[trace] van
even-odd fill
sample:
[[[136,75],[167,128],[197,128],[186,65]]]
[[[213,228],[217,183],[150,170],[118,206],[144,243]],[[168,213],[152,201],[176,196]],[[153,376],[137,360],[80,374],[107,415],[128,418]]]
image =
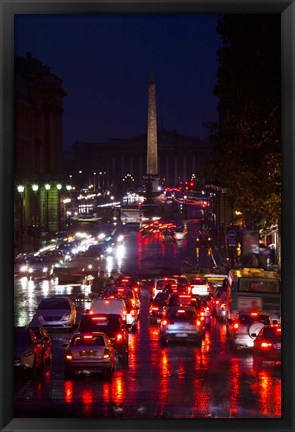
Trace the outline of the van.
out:
[[[113,299],[94,299],[91,304],[89,309],[88,312],[90,315],[103,314],[117,314],[121,316],[124,322],[126,322],[126,318],[127,310],[125,302],[121,299],[115,298],[111,298]]]

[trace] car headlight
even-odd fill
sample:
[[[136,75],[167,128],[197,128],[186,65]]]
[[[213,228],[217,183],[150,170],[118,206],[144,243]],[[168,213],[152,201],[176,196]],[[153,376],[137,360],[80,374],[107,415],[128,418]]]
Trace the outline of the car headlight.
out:
[[[28,270],[28,266],[24,265],[25,266],[21,266],[20,269],[21,272],[26,272]]]
[[[65,320],[69,320],[71,318],[71,314],[67,314],[65,315],[64,315],[62,319]]]
[[[48,270],[48,268],[46,267],[43,268],[43,273],[46,273]]]
[[[28,271],[29,273],[33,273],[33,269],[31,268],[29,268]]]

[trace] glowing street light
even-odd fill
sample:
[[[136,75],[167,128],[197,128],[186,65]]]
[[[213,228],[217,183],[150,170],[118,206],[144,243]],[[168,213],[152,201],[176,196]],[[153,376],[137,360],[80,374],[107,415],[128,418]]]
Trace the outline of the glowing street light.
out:
[[[23,195],[24,189],[25,189],[23,185],[18,185],[17,187],[18,193],[19,191],[21,201],[20,210],[19,222],[20,236],[20,249],[22,252],[23,248]]]
[[[45,184],[46,196],[46,226],[45,228],[47,233],[49,230],[49,191],[51,187],[50,184]]]

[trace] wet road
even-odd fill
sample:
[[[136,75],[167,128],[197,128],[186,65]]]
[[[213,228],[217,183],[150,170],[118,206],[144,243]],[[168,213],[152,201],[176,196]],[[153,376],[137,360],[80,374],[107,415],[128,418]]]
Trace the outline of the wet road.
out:
[[[149,324],[148,313],[150,292],[148,287],[142,287],[140,318],[137,334],[129,333],[129,365],[125,366],[117,364],[112,379],[108,382],[103,376],[82,374],[70,379],[64,379],[63,363],[64,345],[71,334],[63,331],[50,331],[53,343],[53,357],[51,365],[47,370],[45,376],[34,381],[29,378],[19,377],[15,382],[15,417],[48,417],[50,412],[50,417],[87,417],[92,418],[111,417],[134,418],[211,418],[222,417],[255,418],[260,417],[275,418],[281,416],[281,378],[280,369],[271,363],[265,363],[259,367],[253,363],[252,353],[244,352],[231,353],[228,349],[225,326],[214,321],[200,347],[182,344],[169,345],[163,348],[159,345],[159,335],[158,326]],[[169,245],[168,249],[154,239],[145,239],[134,237],[131,243],[137,241],[137,248],[129,248],[129,256],[121,264],[126,270],[132,259],[140,269],[152,268],[157,262],[157,267],[165,266],[186,265],[197,259],[197,255],[188,253],[190,245],[180,244],[176,247]],[[18,280],[15,285],[17,309],[15,321],[20,326],[32,316],[35,306],[42,296],[56,294],[61,288],[47,281],[37,285],[33,281],[21,284]],[[209,255],[207,249],[200,251],[200,258],[205,260]],[[76,288],[66,294],[76,297]],[[87,304],[81,303],[79,306],[81,313]],[[145,258],[148,264],[143,266]]]

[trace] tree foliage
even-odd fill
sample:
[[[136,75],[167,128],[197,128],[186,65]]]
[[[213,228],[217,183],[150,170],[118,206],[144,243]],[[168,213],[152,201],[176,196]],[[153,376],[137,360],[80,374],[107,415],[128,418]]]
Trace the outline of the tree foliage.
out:
[[[218,97],[219,123],[207,125],[214,148],[214,153],[207,162],[204,173],[205,177],[216,180],[227,188],[231,201],[243,214],[248,223],[259,225],[263,220],[268,226],[279,221],[281,202],[281,185],[280,94],[280,15],[227,15],[220,18],[217,29],[223,41],[223,45],[218,52],[218,61],[217,84],[213,92]]]

